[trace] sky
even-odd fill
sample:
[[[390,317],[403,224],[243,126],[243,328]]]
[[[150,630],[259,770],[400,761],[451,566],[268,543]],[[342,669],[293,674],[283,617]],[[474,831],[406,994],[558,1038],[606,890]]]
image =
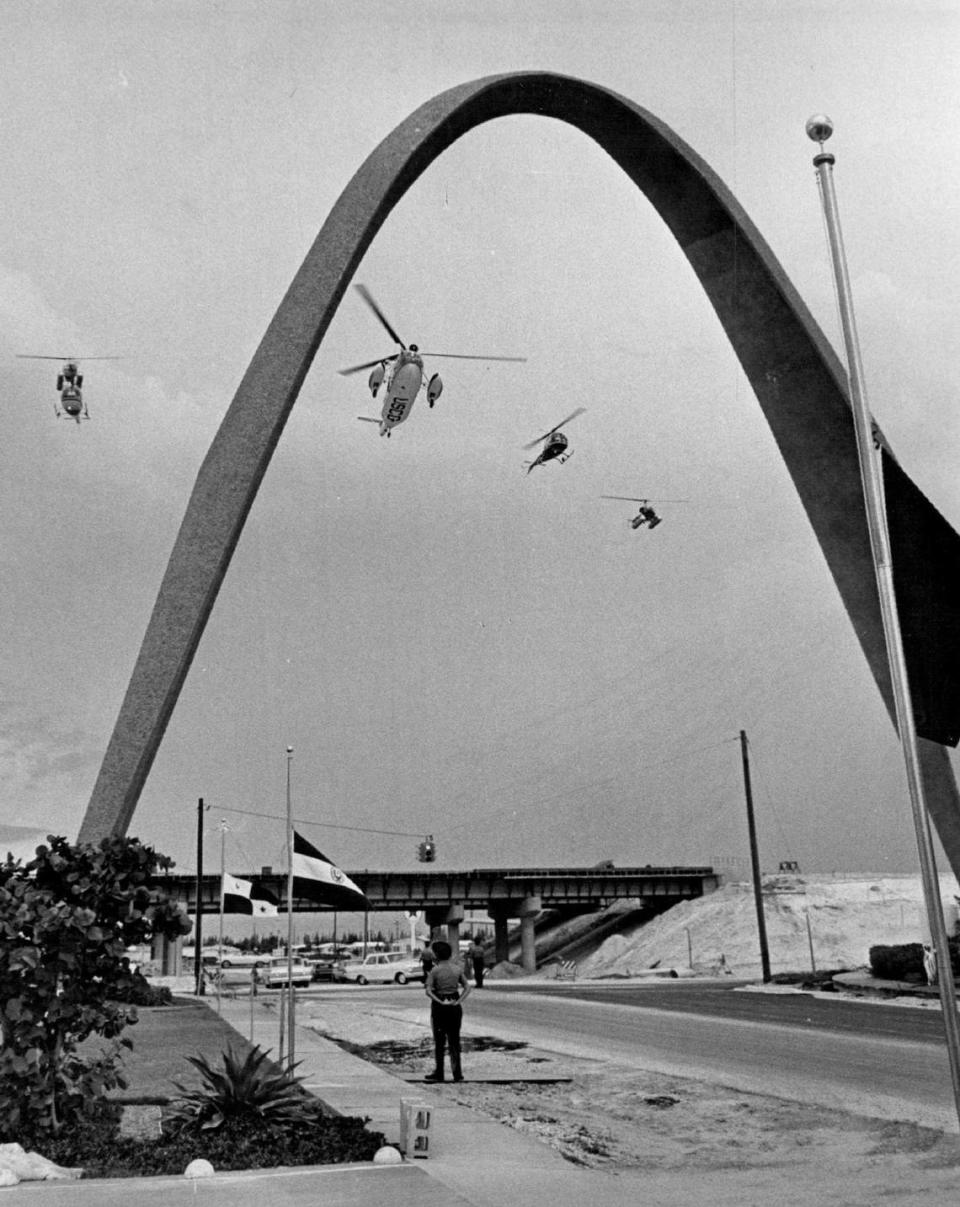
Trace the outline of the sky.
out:
[[[348,291],[311,369],[261,487],[129,830],[193,871],[198,800],[205,800],[205,861],[235,873],[283,864],[288,745],[292,812],[306,837],[347,870],[416,868],[416,843],[433,834],[442,868],[672,864],[749,865],[739,731],[749,738],[761,865],[793,859],[806,871],[913,872],[918,859],[900,748],[813,535],[755,398],[691,269],[647,201],[586,135],[551,119],[520,115],[491,122],[461,138],[421,177],[388,218],[357,271],[405,342],[438,352],[524,356],[524,363],[436,360],[445,391],[432,412],[422,398],[389,442],[356,416],[377,413],[363,379],[337,370],[394,350],[355,290]],[[5,637],[0,720],[0,823],[76,837],[196,474],[259,341],[324,219],[365,157],[418,106],[447,87],[516,69],[557,71],[607,87],[646,108],[690,144],[736,195],[839,353],[842,344],[806,118],[826,112],[870,405],[901,464],[953,526],[960,525],[960,423],[952,386],[958,357],[960,0],[651,1],[322,2],[13,2],[5,12],[7,53],[0,89],[0,389],[4,398],[0,607]],[[88,423],[54,417],[56,363],[18,356],[123,357],[84,363]],[[587,410],[566,427],[574,457],[525,473],[523,446],[580,406]],[[649,497],[664,519],[656,531],[630,529],[633,506],[601,495]]]

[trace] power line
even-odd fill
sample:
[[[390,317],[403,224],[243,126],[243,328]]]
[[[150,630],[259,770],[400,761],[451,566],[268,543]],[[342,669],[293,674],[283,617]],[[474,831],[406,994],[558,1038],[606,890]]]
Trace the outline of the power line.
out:
[[[318,822],[300,818],[294,818],[293,821],[300,825],[312,826],[372,834],[418,838],[423,836],[422,831],[408,832],[385,830]],[[227,806],[217,806],[224,811],[249,816],[274,820],[287,821],[285,816],[264,813]]]

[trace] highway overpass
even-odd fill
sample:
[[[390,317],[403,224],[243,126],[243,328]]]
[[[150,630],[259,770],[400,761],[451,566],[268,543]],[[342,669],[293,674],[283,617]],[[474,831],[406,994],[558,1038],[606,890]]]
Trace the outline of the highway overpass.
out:
[[[557,910],[569,915],[595,912],[619,900],[639,900],[654,916],[685,900],[703,896],[719,887],[720,878],[711,867],[651,866],[622,868],[605,865],[589,868],[506,868],[465,870],[347,871],[347,875],[365,892],[373,911],[421,912],[437,938],[443,932],[455,944],[465,911],[486,910],[494,922],[496,959],[506,959],[508,920],[520,919],[523,965],[533,967],[533,921],[543,910]],[[192,914],[197,913],[197,875],[172,874],[157,881]],[[266,890],[280,902],[280,912],[286,912],[286,877],[265,867],[259,873],[231,873]],[[220,907],[220,875],[216,873],[202,875],[199,894],[202,914],[218,914]],[[301,897],[293,899],[293,912],[326,912],[316,901]]]

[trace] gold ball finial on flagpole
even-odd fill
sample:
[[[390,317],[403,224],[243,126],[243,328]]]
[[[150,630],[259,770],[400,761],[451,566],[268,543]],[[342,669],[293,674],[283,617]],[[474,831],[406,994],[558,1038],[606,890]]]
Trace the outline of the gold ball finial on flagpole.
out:
[[[818,114],[809,118],[806,123],[806,131],[809,138],[819,144],[820,152],[813,160],[815,166],[819,167],[823,164],[832,165],[835,161],[833,155],[824,151],[824,143],[832,135],[834,127],[831,119],[823,114]]]
[[[808,119],[806,123],[806,133],[810,139],[819,143],[822,151],[823,144],[832,136],[834,128],[832,119],[823,114],[816,114]]]
[[[832,119],[823,114],[818,114],[809,118],[806,123],[806,131],[811,140],[823,144],[832,135],[834,128]]]

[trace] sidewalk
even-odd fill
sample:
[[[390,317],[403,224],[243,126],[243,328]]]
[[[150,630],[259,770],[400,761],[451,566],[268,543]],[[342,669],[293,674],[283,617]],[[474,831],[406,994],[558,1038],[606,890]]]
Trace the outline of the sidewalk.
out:
[[[349,1053],[307,1027],[296,1028],[295,1058],[308,1089],[335,1111],[368,1119],[371,1130],[382,1132],[390,1144],[399,1142],[401,1099],[419,1099],[432,1107],[429,1158],[395,1165],[341,1165],[216,1174],[200,1181],[175,1177],[30,1183],[0,1190],[0,1195],[31,1207],[127,1207],[132,1199],[140,1207],[265,1207],[315,1207],[321,1203],[336,1207],[501,1207],[510,1202],[522,1207],[633,1207],[742,1207],[746,1203],[775,1203],[788,1207],[829,1199],[849,1207],[874,1207],[879,1192],[865,1165],[839,1186],[833,1167],[824,1174],[802,1165],[738,1166],[735,1151],[712,1167],[637,1168],[611,1173],[575,1166],[540,1141],[450,1100],[450,1087],[411,1084]],[[921,1168],[912,1165],[884,1170],[883,1194],[890,1205],[952,1200],[956,1191],[956,1169],[949,1165]],[[278,1045],[278,1000],[238,997],[220,1001],[221,1017],[242,1037],[276,1053]],[[206,999],[204,1008],[216,1013],[216,999]]]
[[[389,1144],[399,1144],[401,1099],[421,1099],[433,1108],[429,1159],[409,1161],[452,1204],[464,1201],[478,1207],[500,1207],[513,1201],[525,1207],[558,1207],[589,1202],[592,1207],[635,1207],[636,1197],[617,1177],[593,1170],[579,1169],[543,1143],[445,1098],[443,1087],[413,1085],[360,1058],[355,1057],[309,1028],[297,1027],[294,1055],[306,1088],[339,1113],[370,1118],[369,1127],[384,1134]],[[276,1050],[278,1030],[277,1004],[261,1000],[254,1013],[253,1043]],[[222,1004],[222,1016],[241,1034],[250,1039],[250,1002],[239,998]]]
[[[294,1055],[306,1088],[337,1112],[369,1119],[370,1130],[382,1132],[389,1144],[399,1144],[401,1099],[417,1099],[431,1106],[430,1158],[396,1165],[329,1166],[219,1174],[195,1181],[178,1177],[29,1182],[0,1191],[3,1197],[41,1207],[126,1207],[133,1199],[139,1207],[177,1207],[178,1203],[218,1207],[286,1207],[327,1203],[342,1207],[500,1207],[512,1201],[526,1207],[578,1207],[586,1201],[593,1207],[636,1207],[637,1189],[634,1180],[576,1167],[540,1141],[447,1100],[442,1086],[412,1085],[349,1053],[310,1029],[297,1026]],[[256,998],[239,998],[221,1000],[221,1017],[242,1036],[265,1049],[277,1050],[278,1020],[276,999]],[[208,1008],[216,1010],[216,999],[207,999]]]

